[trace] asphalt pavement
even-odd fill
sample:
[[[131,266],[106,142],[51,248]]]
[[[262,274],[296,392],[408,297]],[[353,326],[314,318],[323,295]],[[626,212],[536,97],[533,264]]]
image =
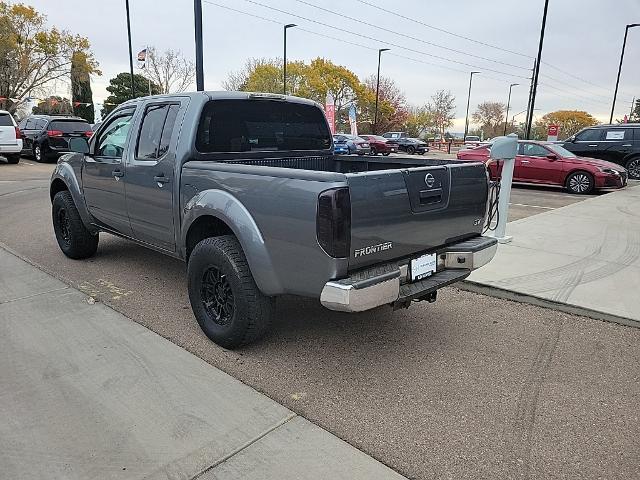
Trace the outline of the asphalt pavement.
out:
[[[278,300],[274,331],[263,341],[237,351],[227,351],[211,343],[201,332],[189,308],[183,263],[103,233],[97,255],[86,261],[71,261],[62,255],[53,236],[47,187],[52,165],[35,165],[29,161],[13,166],[0,163],[0,241],[47,272],[113,308],[261,392],[410,478],[621,478],[640,478],[640,420],[637,407],[640,396],[640,330],[449,288],[442,290],[435,304],[419,303],[397,313],[385,308],[354,315],[326,311],[314,300],[289,297]],[[511,199],[529,215],[579,200],[554,189],[536,190],[515,188]]]

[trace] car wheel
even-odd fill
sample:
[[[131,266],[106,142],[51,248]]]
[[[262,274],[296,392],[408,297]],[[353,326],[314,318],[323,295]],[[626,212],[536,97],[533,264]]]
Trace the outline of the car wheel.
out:
[[[593,191],[595,182],[593,177],[590,173],[583,171],[577,171],[570,174],[566,181],[566,188],[570,193],[581,194],[587,194]]]
[[[42,148],[40,144],[35,144],[34,147],[33,152],[34,158],[36,162],[41,162],[44,160]]]
[[[640,180],[640,157],[632,157],[626,164],[626,168],[628,171],[629,178],[637,180]]]
[[[385,156],[389,156],[391,152],[384,152],[383,155]]]
[[[8,164],[18,164],[20,159],[20,155],[18,154],[14,154],[12,155],[8,155],[6,156]]]
[[[85,226],[75,205],[72,197],[69,191],[61,191],[54,196],[52,208],[52,217],[55,235],[59,246],[63,253],[68,257],[74,259],[82,259],[90,257],[95,254],[98,246],[99,237],[98,234],[92,234]]]
[[[411,146],[408,146],[406,149],[407,153],[411,155],[413,155],[414,154],[416,150],[415,147]]]
[[[370,154],[374,156],[378,155],[376,154],[378,153],[376,148],[372,146],[370,149]]]
[[[274,311],[274,299],[262,294],[255,283],[245,256],[239,243],[235,237],[229,235],[204,239],[195,246],[188,262],[188,289],[190,301],[194,314],[202,330],[212,341],[225,348],[232,349],[252,342],[264,335],[270,326]]]

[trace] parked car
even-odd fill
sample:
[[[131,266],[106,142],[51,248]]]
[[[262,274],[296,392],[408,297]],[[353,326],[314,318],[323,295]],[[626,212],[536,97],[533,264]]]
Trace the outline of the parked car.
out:
[[[514,183],[532,183],[564,186],[570,193],[583,194],[591,193],[594,189],[607,188],[621,188],[627,185],[627,171],[619,165],[606,161],[583,157],[579,157],[557,144],[549,142],[531,141],[519,141],[518,152],[515,161],[513,179]],[[489,157],[491,145],[458,151],[457,156],[458,160],[486,162]],[[490,176],[495,180],[499,175],[499,167],[497,163],[493,162],[489,164]]]
[[[37,162],[42,162],[57,158],[61,155],[69,152],[69,139],[76,137],[90,137],[93,132],[89,123],[82,118],[70,116],[31,115],[23,120],[19,126],[24,138],[22,154],[32,155]]]
[[[346,154],[354,154],[365,155],[370,153],[370,147],[368,141],[356,135],[344,134],[339,133],[333,136],[334,146],[334,153],[343,153],[346,146]],[[337,146],[338,150],[335,150]]]
[[[405,137],[400,137],[394,140],[398,143],[398,149],[412,155],[416,153],[421,155],[429,151],[428,144],[420,139]]]
[[[485,142],[482,142],[479,136],[469,135],[467,135],[464,139],[464,144],[465,148],[471,148],[476,147],[481,145]]]
[[[13,117],[10,112],[4,110],[0,110],[0,155],[4,156],[10,164],[17,164],[19,161],[23,142],[21,133]]]
[[[259,339],[273,319],[275,298],[285,293],[316,298],[328,309],[355,313],[384,305],[407,307],[415,300],[435,301],[437,289],[463,279],[494,256],[497,240],[482,236],[489,188],[483,164],[397,158],[387,164],[370,157],[334,156],[328,122],[317,102],[283,95],[240,92],[199,92],[138,98],[117,106],[91,138],[71,138],[70,145],[76,153],[63,156],[55,166],[50,185],[53,227],[59,247],[70,259],[88,258],[97,252],[100,232],[112,233],[187,262],[188,292],[195,317],[208,337],[228,349]]]
[[[580,156],[601,159],[626,167],[630,178],[640,180],[640,123],[626,123],[628,124],[602,125],[586,128],[566,140],[562,145],[566,149]]]
[[[400,138],[405,138],[410,136],[405,132],[393,131],[395,132],[385,132],[382,136],[389,139],[396,140]]]
[[[370,151],[371,155],[376,155],[380,153],[385,156],[398,152],[399,148],[398,143],[393,140],[385,138],[381,136],[375,135],[360,135],[360,137],[368,141],[370,146]]]

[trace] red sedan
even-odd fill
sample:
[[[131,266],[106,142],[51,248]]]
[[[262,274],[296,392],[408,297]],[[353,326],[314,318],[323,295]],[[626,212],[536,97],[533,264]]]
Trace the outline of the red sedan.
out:
[[[519,141],[518,152],[515,162],[513,182],[518,183],[526,183],[556,185],[563,186],[571,193],[586,194],[600,188],[621,188],[627,185],[627,171],[619,165],[606,161],[583,157],[579,157],[557,144],[538,141]],[[458,151],[457,158],[464,161],[479,161],[486,162],[489,157],[491,145]],[[495,161],[489,164],[490,176],[494,179],[499,177],[499,171],[501,167]]]
[[[382,153],[385,157],[392,153],[398,152],[399,147],[397,143],[384,137],[376,135],[359,135],[360,137],[365,139],[369,142],[371,150],[370,154],[375,155]]]

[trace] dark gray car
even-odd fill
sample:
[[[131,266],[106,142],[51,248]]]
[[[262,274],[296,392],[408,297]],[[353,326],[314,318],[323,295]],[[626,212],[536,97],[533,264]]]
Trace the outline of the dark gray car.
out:
[[[105,119],[88,143],[81,137],[70,142],[77,153],[64,156],[53,172],[50,191],[53,207],[53,225],[60,248],[69,258],[87,258],[97,252],[99,231],[118,235],[187,262],[189,295],[194,313],[206,335],[228,349],[256,340],[268,329],[274,310],[274,299],[284,293],[317,298],[328,309],[353,312],[385,305],[405,307],[415,300],[435,301],[437,289],[461,279],[493,257],[496,240],[482,236],[489,183],[484,164],[405,158],[342,157],[332,155],[332,138],[321,107],[313,101],[279,95],[232,92],[198,93],[139,98],[119,106]]]

